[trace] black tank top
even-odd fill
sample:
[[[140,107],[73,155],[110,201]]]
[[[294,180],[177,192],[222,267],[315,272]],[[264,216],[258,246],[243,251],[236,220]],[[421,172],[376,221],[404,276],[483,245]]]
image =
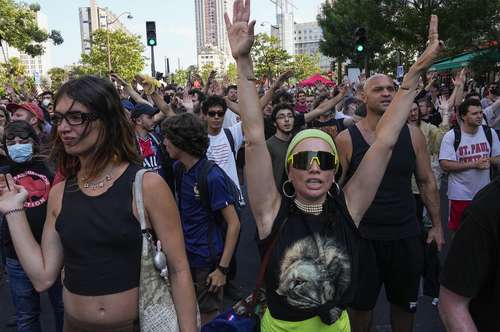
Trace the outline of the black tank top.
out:
[[[324,205],[324,210],[330,210],[334,213],[325,212],[319,216],[303,214],[290,199],[282,198],[281,206],[273,225],[271,234],[265,239],[259,241],[259,248],[262,256],[276,236],[278,236],[276,244],[272,252],[265,276],[267,305],[273,318],[288,321],[302,321],[317,316],[326,324],[333,324],[352,299],[356,291],[358,268],[358,254],[361,237],[346,207],[342,191],[328,198]],[[284,219],[288,219],[283,227]]]
[[[368,239],[393,240],[419,235],[419,227],[416,218],[416,210],[414,198],[411,188],[411,177],[416,168],[416,159],[408,126],[404,125],[400,133],[387,168],[374,200],[359,225],[359,229],[363,237]],[[352,143],[352,156],[347,175],[347,181],[355,173],[370,145],[366,142],[356,125],[348,128]]]
[[[86,296],[95,296],[119,293],[139,286],[142,240],[140,224],[133,214],[132,207],[132,199],[133,183],[136,173],[141,167],[131,164],[106,192],[96,197],[87,196],[79,188],[75,177],[66,180],[61,211],[56,221],[56,229],[60,236],[63,248],[65,276],[63,281],[66,288],[73,293]]]

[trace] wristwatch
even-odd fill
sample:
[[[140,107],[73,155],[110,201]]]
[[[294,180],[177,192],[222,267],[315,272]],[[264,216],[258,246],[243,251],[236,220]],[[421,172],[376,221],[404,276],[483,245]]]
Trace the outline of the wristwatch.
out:
[[[224,267],[219,264],[217,267],[217,269],[225,275],[227,275],[229,271],[229,267]]]

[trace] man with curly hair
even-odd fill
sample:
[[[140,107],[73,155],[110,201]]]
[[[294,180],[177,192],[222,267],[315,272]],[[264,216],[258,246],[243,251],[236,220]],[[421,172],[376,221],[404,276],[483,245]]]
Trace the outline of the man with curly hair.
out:
[[[185,113],[163,120],[161,127],[164,138],[163,144],[171,157],[176,160],[174,167],[176,175],[176,190],[180,214],[184,233],[185,243],[203,323],[207,322],[218,314],[222,308],[223,288],[227,281],[226,276],[236,245],[240,228],[240,222],[234,205],[238,197],[234,197],[228,186],[227,177],[221,168],[207,159],[206,154],[209,144],[209,138],[206,126],[196,115]],[[205,174],[207,163],[213,164]],[[202,188],[202,180],[206,183],[206,189]],[[206,179],[200,178],[206,175]]]

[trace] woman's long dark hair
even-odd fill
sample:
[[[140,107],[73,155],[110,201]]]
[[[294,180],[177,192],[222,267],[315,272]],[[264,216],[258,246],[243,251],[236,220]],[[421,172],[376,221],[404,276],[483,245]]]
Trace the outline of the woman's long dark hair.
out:
[[[65,96],[85,106],[89,111],[94,112],[99,116],[100,128],[98,139],[91,153],[89,167],[86,171],[86,176],[95,177],[111,162],[129,162],[135,164],[142,164],[135,143],[135,137],[131,126],[121,105],[120,98],[114,86],[109,80],[94,76],[83,76],[66,82],[59,90],[55,98],[56,109],[60,99]],[[68,178],[76,175],[81,166],[78,157],[70,155],[65,152],[63,144],[57,132],[58,128],[54,127],[52,133],[53,146],[50,157],[55,159],[58,171],[64,176]],[[82,135],[88,135],[88,123],[87,128]]]

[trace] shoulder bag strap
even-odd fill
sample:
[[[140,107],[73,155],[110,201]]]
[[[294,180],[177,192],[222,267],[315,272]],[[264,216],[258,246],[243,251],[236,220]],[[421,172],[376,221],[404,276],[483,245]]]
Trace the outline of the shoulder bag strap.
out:
[[[144,169],[140,169],[136,174],[134,184],[134,192],[136,207],[139,215],[139,219],[141,226],[141,230],[145,230],[146,228],[144,205],[143,198],[142,189],[143,175],[148,171]]]
[[[251,308],[252,306],[252,313],[257,303],[258,293],[263,284],[265,276],[272,252],[283,229],[288,220],[288,215],[284,220],[271,242],[269,246],[264,255],[263,259],[261,263],[257,277],[256,286],[253,292],[252,297]]]

